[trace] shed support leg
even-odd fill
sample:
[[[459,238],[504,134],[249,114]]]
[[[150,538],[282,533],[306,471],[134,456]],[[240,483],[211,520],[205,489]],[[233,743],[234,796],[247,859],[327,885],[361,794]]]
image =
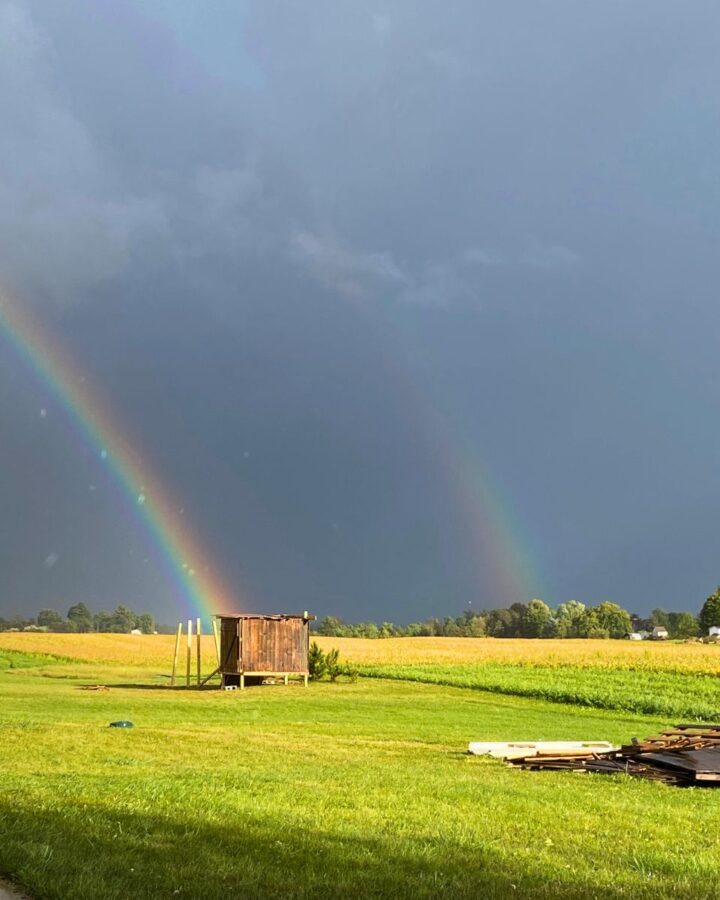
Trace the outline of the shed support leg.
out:
[[[287,686],[289,682],[289,677],[287,673],[285,673],[284,678],[284,684]]]
[[[307,688],[308,684],[308,674],[306,674],[303,676],[304,680],[304,687]]]
[[[240,689],[243,690],[245,689],[245,677],[244,673],[240,675]]]

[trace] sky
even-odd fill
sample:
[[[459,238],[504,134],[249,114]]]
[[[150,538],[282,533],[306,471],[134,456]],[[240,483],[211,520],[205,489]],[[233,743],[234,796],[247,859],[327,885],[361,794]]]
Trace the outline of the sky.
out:
[[[236,611],[295,611],[404,622],[542,597],[547,602],[612,600],[639,614],[656,607],[697,610],[719,580],[720,382],[716,373],[720,223],[719,8],[711,2],[516,2],[384,0],[68,2],[0,0],[0,291],[33,315],[93,387],[139,459],[156,473],[202,549],[192,565],[223,576]],[[176,622],[183,606],[156,541],[64,406],[0,332],[0,616],[85,602],[96,610],[124,603]],[[155,484],[141,486],[151,512]]]

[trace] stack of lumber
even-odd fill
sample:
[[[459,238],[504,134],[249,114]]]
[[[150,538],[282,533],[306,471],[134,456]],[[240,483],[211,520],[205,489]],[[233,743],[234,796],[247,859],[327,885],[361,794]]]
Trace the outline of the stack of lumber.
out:
[[[526,759],[539,756],[546,758],[557,756],[568,757],[580,756],[585,757],[592,753],[616,750],[620,748],[606,741],[539,741],[535,742],[521,741],[513,742],[471,742],[468,746],[468,752],[474,755],[488,755],[493,757],[507,760],[514,759]]]
[[[502,756],[508,764],[528,769],[555,769],[612,774],[621,773],[677,785],[720,786],[720,725],[696,724],[680,724],[642,740],[635,739],[619,748],[599,742],[512,743],[487,745],[471,743],[470,748],[493,747],[493,756]]]

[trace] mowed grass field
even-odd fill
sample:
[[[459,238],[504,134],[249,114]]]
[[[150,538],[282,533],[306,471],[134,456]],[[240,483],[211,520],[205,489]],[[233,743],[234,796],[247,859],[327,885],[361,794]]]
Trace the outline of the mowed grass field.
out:
[[[680,789],[618,777],[518,771],[465,754],[468,741],[486,739],[607,739],[625,741],[680,719],[634,710],[633,680],[658,707],[670,699],[687,713],[700,698],[720,718],[716,687],[720,647],[693,645],[632,645],[619,642],[504,641],[476,639],[321,640],[369,676],[354,683],[266,686],[230,693],[167,687],[174,639],[162,636],[0,634],[0,869],[36,898],[429,897],[717,897],[720,893],[720,790]],[[582,676],[584,693],[572,702],[561,702]],[[132,719],[133,730],[107,728],[116,719]],[[205,641],[207,671],[212,667],[212,643]],[[605,708],[591,709],[591,688]],[[101,683],[107,690],[84,690]]]

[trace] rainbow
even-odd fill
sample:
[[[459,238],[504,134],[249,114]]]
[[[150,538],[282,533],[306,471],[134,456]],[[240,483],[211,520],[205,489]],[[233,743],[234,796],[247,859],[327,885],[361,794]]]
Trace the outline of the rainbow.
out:
[[[136,518],[141,522],[165,569],[178,605],[178,612],[207,619],[215,613],[228,612],[236,608],[234,596],[208,561],[209,557],[186,521],[183,508],[170,494],[127,437],[128,431],[121,426],[107,401],[80,370],[56,339],[31,312],[4,294],[0,294],[0,332],[49,393],[61,406],[84,442],[96,452]]]
[[[397,386],[416,424],[419,442],[425,446],[428,457],[434,462],[436,476],[451,506],[457,523],[463,557],[470,560],[476,595],[467,599],[477,609],[483,606],[498,608],[539,597],[548,600],[548,584],[532,541],[526,532],[507,488],[485,463],[477,441],[468,439],[466,426],[445,411],[427,386],[420,387],[413,375],[412,355],[405,350],[401,335],[390,315],[384,315],[382,329],[375,328],[384,367]],[[357,304],[358,313],[365,319],[370,318],[364,305]]]

